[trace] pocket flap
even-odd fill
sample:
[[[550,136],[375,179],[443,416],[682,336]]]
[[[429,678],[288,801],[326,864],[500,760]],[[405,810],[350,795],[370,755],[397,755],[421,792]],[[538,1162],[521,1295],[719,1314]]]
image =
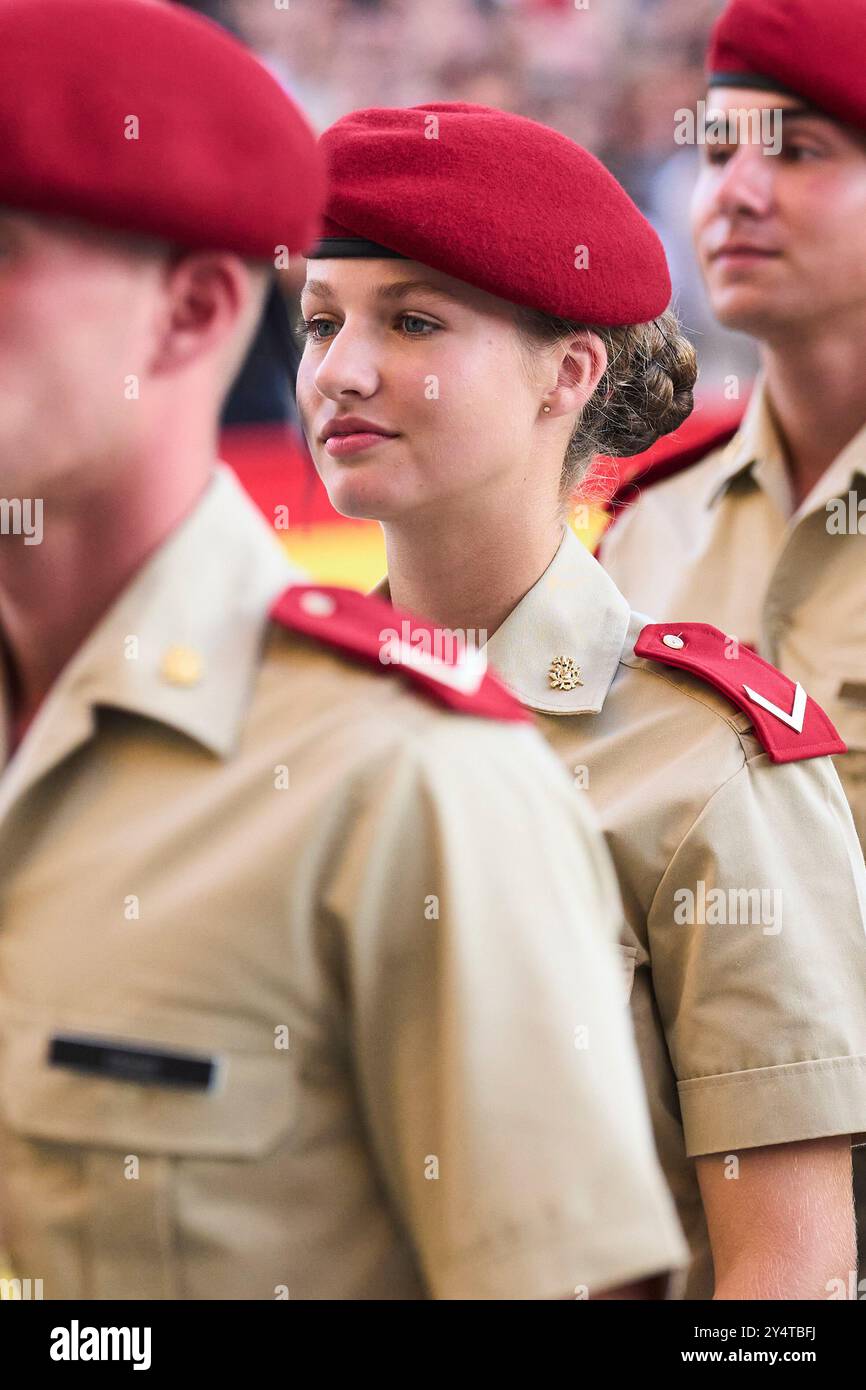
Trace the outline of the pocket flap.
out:
[[[50,1063],[51,1037],[71,1031],[59,1024],[55,1030],[15,1020],[9,1021],[3,1042],[0,1072],[0,1104],[6,1124],[20,1135],[61,1143],[73,1143],[116,1150],[211,1157],[250,1157],[267,1152],[292,1125],[296,1107],[294,1065],[286,1051],[270,1055],[229,1050],[215,1054],[215,1083],[207,1091],[83,1073]],[[138,1037],[126,1038],[89,1031],[88,1038],[122,1045],[166,1048],[164,1043]]]
[[[847,680],[840,683],[837,696],[828,712],[850,751],[859,751],[866,750],[866,681]]]

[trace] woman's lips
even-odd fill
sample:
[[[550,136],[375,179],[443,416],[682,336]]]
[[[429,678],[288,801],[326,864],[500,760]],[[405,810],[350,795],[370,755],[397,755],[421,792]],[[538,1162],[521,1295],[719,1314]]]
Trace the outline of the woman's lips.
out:
[[[398,436],[373,432],[359,432],[357,433],[331,435],[324,443],[324,448],[331,456],[340,457],[356,453],[377,445],[389,442]]]
[[[740,265],[747,265],[774,259],[779,256],[779,252],[756,247],[740,246],[722,247],[711,258],[715,264]]]

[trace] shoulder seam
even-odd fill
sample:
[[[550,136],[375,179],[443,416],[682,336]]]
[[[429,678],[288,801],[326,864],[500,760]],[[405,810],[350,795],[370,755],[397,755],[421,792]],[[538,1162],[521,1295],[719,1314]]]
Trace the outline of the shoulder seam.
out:
[[[685,843],[719,794],[725,789],[748,768],[748,758],[742,765],[716,786],[688,827],[672,852],[657,885],[647,911],[647,924],[651,918],[661,886]]]
[[[753,731],[755,726],[749,721],[746,729],[739,728],[737,722],[738,718],[748,721],[748,715],[742,710],[736,714],[723,711],[694,691],[687,689],[671,676],[669,672],[677,668],[668,668],[647,658],[632,654],[630,658],[620,657],[620,664],[625,665],[634,670],[644,670],[648,674],[665,682],[685,697],[700,705],[731,728],[738,740],[745,763],[765,752],[759,746],[759,752],[749,755],[743,745],[743,739],[749,736],[757,738]],[[725,694],[707,682],[709,689],[729,706],[733,704]],[[699,681],[699,677],[693,675],[692,679]]]

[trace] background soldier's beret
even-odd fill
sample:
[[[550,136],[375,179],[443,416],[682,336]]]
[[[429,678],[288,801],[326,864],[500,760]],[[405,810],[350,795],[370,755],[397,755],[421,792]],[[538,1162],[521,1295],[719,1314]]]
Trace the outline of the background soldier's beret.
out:
[[[732,0],[715,23],[706,64],[710,85],[746,86],[794,94],[842,123],[866,129],[866,80],[863,67],[866,60],[866,0]]]
[[[264,66],[214,22],[159,0],[0,0],[0,205],[61,217],[72,217],[112,229],[149,235],[189,247],[231,250],[249,258],[273,260],[278,245],[298,253],[317,234],[324,187],[320,156],[308,123]]]
[[[439,103],[399,109],[375,108],[353,112],[329,127],[320,142],[329,164],[329,188],[323,239],[308,254],[314,257],[393,254],[415,260],[514,303],[530,306],[568,319],[604,326],[650,321],[668,308],[672,288],[660,238],[610,173],[589,153],[562,135],[530,119],[482,106],[460,103]]]

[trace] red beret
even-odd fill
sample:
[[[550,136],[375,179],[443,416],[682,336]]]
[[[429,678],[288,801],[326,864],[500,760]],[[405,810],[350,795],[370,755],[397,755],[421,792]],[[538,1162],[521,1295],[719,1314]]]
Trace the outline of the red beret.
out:
[[[866,0],[769,0],[731,0],[713,28],[707,62],[710,85],[750,86],[793,94],[843,123],[866,129],[866,81],[862,72],[866,54]]]
[[[0,0],[0,204],[53,216],[73,217],[108,228],[152,236],[193,248],[229,249],[249,258],[273,260],[278,245],[298,253],[317,232],[324,193],[323,164],[307,121],[264,66],[241,44],[213,22],[174,5],[148,0]]]
[[[425,264],[504,299],[576,321],[605,326],[651,321],[668,307],[672,288],[660,238],[610,173],[594,157],[566,137],[530,119],[482,106],[456,102],[397,109],[375,108],[354,112],[334,123],[321,138],[330,174],[323,240],[308,254],[314,257],[396,254]]]

